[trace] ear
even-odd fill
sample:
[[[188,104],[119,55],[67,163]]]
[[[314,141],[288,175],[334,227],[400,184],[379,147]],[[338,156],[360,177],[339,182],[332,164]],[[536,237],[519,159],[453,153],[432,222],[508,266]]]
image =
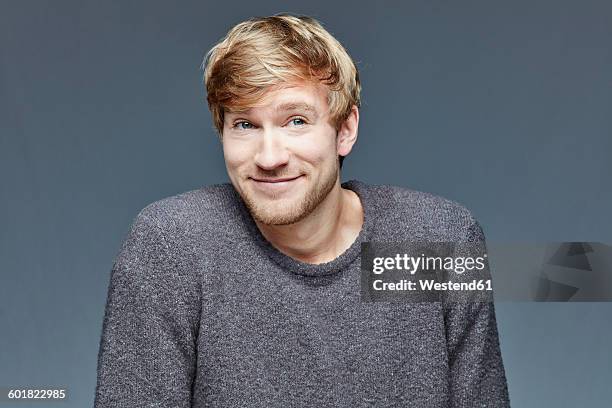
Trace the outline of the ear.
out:
[[[357,106],[353,105],[350,113],[347,119],[342,124],[338,132],[337,139],[337,151],[339,156],[347,156],[350,152],[357,139],[359,119],[359,110]]]

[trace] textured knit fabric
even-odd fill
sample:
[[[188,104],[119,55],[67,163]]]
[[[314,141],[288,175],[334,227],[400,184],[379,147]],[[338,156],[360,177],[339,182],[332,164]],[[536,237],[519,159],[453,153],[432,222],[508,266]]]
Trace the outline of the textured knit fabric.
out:
[[[397,302],[363,302],[360,297],[360,248],[363,241],[395,242],[413,240],[450,241],[485,241],[480,227],[469,211],[456,203],[434,195],[393,186],[376,186],[350,180],[342,186],[358,193],[364,209],[364,225],[353,245],[333,261],[317,265],[302,263],[278,251],[262,235],[231,184],[221,184],[190,191],[151,203],[137,215],[113,265],[99,351],[95,408],[190,407],[510,407],[493,303]]]

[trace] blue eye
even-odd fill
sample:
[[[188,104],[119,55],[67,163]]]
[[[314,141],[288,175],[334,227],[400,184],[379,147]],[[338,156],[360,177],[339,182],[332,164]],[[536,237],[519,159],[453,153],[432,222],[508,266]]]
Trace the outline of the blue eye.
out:
[[[253,125],[248,122],[244,121],[242,121],[235,123],[233,126],[233,128],[237,128],[242,130],[251,129],[250,127],[245,128],[241,126],[241,125],[245,124],[251,126]]]
[[[291,122],[297,125],[298,126],[305,125],[306,123],[304,119],[297,117],[292,119],[291,119],[290,123]],[[296,124],[294,121],[302,122]]]

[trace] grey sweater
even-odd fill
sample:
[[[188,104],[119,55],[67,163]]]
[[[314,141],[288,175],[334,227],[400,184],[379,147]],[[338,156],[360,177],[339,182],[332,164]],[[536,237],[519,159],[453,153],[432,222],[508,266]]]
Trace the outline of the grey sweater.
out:
[[[213,185],[160,200],[145,207],[135,219],[112,268],[99,352],[95,408],[189,407],[510,407],[493,303],[464,304],[388,302],[367,303],[360,300],[360,243],[369,241],[392,242],[412,240],[484,241],[481,228],[468,211],[458,204],[434,195],[393,186],[375,186],[352,180],[342,185],[358,193],[365,213],[364,227],[351,247],[332,262],[315,265],[303,263],[279,252],[262,236],[232,184]]]

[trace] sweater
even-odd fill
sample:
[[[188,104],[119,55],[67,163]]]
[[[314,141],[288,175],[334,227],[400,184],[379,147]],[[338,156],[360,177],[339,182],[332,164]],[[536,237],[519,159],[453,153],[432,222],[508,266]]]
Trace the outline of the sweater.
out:
[[[360,253],[362,243],[416,240],[485,242],[481,227],[468,210],[457,203],[432,194],[395,186],[368,184],[353,180],[341,185],[359,195],[364,211],[364,224],[354,243],[336,259],[322,264],[305,264],[277,250],[264,238],[234,187],[229,183],[203,187],[150,203],[137,214],[112,266],[98,356],[95,408],[182,407],[494,407],[510,407],[493,302],[363,302],[360,296]]]

